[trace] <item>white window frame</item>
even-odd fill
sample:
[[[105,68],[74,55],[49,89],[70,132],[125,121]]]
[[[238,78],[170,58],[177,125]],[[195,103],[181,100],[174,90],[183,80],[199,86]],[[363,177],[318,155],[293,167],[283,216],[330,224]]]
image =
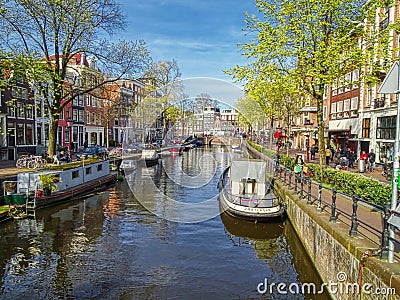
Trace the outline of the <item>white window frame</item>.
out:
[[[357,69],[353,70],[352,75],[352,88],[355,89],[359,87],[359,71],[360,70]]]

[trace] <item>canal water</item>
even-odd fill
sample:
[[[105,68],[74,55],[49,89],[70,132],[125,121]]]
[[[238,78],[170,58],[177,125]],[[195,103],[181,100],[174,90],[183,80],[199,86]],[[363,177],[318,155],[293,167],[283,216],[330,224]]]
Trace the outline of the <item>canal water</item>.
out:
[[[38,211],[35,219],[16,220],[0,225],[0,299],[215,299],[330,299],[326,294],[301,294],[301,285],[305,283],[314,283],[318,291],[322,283],[289,222],[256,223],[239,220],[224,214],[214,213],[218,210],[217,185],[219,174],[229,164],[232,154],[224,148],[193,149],[180,156],[164,156],[161,164],[151,167],[139,166],[136,172],[127,175],[126,180],[104,192],[66,204]],[[275,286],[282,282],[287,286],[279,291]],[[300,293],[291,294],[298,287]]]

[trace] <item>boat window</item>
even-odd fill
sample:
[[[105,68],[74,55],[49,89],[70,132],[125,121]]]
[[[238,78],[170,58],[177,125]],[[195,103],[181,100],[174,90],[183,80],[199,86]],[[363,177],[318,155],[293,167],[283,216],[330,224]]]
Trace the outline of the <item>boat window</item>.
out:
[[[98,164],[100,165],[97,165],[97,171],[101,171],[103,168],[102,169],[103,165],[102,164]]]
[[[86,175],[91,174],[92,173],[92,169],[93,168],[89,167],[87,168],[86,169]]]
[[[73,171],[72,174],[72,179],[80,177],[79,176],[79,170],[75,170],[77,171]]]
[[[57,173],[54,177],[54,183],[57,183],[61,181],[60,179],[60,175],[58,174]]]

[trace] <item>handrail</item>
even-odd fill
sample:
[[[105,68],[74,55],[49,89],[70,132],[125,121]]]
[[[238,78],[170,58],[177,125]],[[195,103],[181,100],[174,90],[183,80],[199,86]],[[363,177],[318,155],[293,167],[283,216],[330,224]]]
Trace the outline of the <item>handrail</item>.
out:
[[[275,168],[274,177],[278,179],[290,189],[294,189],[294,192],[302,198],[307,199],[307,204],[312,205],[316,204],[317,211],[321,211],[327,208],[330,209],[330,213],[329,222],[336,222],[339,217],[344,224],[349,223],[349,236],[355,236],[362,235],[378,246],[379,250],[373,250],[374,254],[379,254],[381,259],[388,259],[388,248],[390,240],[400,245],[400,241],[397,235],[394,239],[389,236],[389,226],[387,220],[391,214],[400,215],[400,213],[389,209],[388,207],[371,203],[363,199],[356,194],[350,195],[340,192],[335,189],[324,185],[311,179],[311,178],[296,174],[291,170],[278,164]],[[382,215],[382,229],[370,224],[358,214],[359,206],[360,202],[363,206],[367,206],[372,208]],[[337,206],[336,199],[338,195],[352,202],[352,212]],[[267,162],[268,168],[274,170],[272,158],[256,153],[257,158],[261,158]],[[331,194],[331,201],[327,200],[325,195],[327,192]],[[371,237],[371,233],[378,238],[376,240]],[[253,154],[252,149],[248,149]],[[362,230],[360,231],[359,226]]]
[[[388,241],[391,240],[400,245],[400,241],[396,239],[391,239],[388,235],[388,226],[384,224],[382,229],[376,227],[363,220],[357,215],[358,203],[362,203],[364,206],[368,206],[374,209],[384,217],[388,213],[395,213],[400,215],[400,213],[389,210],[384,206],[371,203],[363,199],[355,194],[352,196],[338,191],[334,188],[329,187],[303,176],[299,176],[287,168],[279,165],[274,175],[277,177],[286,185],[290,188],[293,183],[292,178],[294,174],[294,190],[302,198],[308,198],[307,203],[312,205],[317,200],[317,210],[321,210],[321,205],[327,206],[331,209],[330,222],[336,222],[339,215],[344,216],[349,222],[350,229],[349,234],[351,236],[358,236],[358,234],[362,234],[367,238],[366,234],[361,233],[357,226],[364,228],[368,232],[374,232],[380,240],[380,242],[372,241],[378,244],[381,259],[387,259],[387,253]],[[352,214],[336,205],[336,197],[339,195],[347,199],[353,201],[353,209]],[[321,196],[323,191],[332,193],[331,201],[323,200]],[[303,185],[305,180],[311,182],[311,190],[308,185]],[[300,180],[300,184],[298,187],[298,180]],[[286,174],[290,174],[289,178]],[[314,198],[314,202],[310,200]],[[340,220],[344,221],[343,218]]]

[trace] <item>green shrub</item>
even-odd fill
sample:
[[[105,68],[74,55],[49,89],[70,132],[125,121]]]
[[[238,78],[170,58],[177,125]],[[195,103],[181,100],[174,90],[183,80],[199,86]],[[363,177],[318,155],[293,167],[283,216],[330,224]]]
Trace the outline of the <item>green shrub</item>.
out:
[[[317,182],[321,182],[321,178],[325,179],[322,182],[322,183],[350,196],[356,194],[365,201],[380,205],[385,205],[390,203],[391,199],[392,190],[391,186],[380,182],[375,179],[364,176],[363,175],[342,170],[338,170],[331,168],[325,168],[321,177],[321,169],[319,165],[311,163],[307,164],[310,177]],[[294,158],[286,156],[287,155],[280,153],[280,165],[284,166],[290,170],[293,170],[294,166]],[[248,142],[250,146],[260,152],[265,154],[269,157],[273,158],[274,154],[274,151],[266,149],[259,145],[252,142]]]

